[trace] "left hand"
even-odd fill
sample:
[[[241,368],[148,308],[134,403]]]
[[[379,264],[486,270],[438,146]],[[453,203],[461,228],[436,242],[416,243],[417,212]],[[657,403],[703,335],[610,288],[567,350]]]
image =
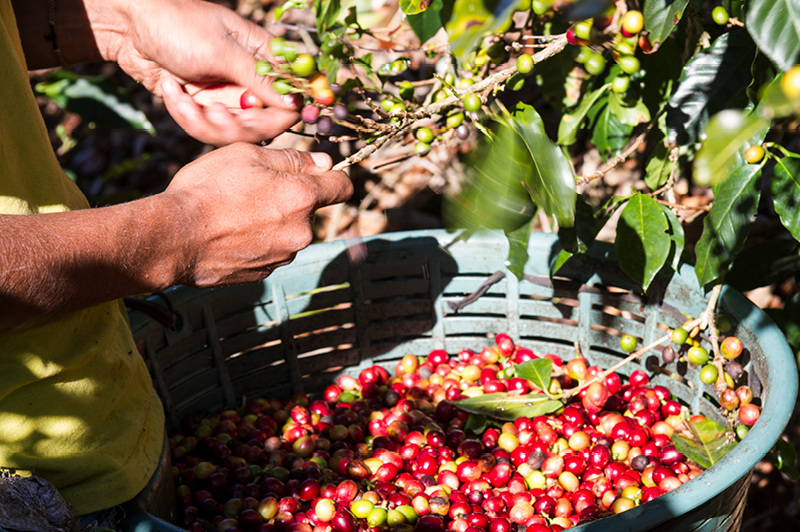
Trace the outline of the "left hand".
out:
[[[299,103],[296,97],[279,95],[271,90],[272,78],[259,76],[254,72],[257,60],[269,60],[268,43],[269,37],[264,29],[246,20],[233,11],[209,2],[194,0],[139,0],[123,4],[125,29],[113,32],[99,48],[105,59],[116,61],[130,75],[155,94],[163,97],[168,111],[189,134],[206,143],[222,145],[239,141],[256,142],[273,138],[297,122]],[[237,97],[248,88],[265,103],[265,108],[240,110]],[[228,90],[201,90],[222,83],[227,83]],[[107,2],[87,0],[101,9]]]

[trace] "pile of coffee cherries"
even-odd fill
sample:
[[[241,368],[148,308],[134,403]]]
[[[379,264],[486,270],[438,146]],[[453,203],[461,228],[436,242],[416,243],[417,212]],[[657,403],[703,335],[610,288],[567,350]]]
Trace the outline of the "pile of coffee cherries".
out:
[[[701,474],[703,470],[678,451],[669,437],[685,419],[702,420],[702,416],[690,416],[664,386],[651,385],[647,373],[636,369],[625,384],[616,373],[605,374],[580,356],[566,362],[552,354],[540,355],[554,362],[550,393],[572,389],[571,399],[555,414],[480,425],[476,434],[467,423],[471,415],[455,405],[458,400],[484,393],[503,392],[525,394],[537,391],[532,382],[512,375],[516,365],[541,356],[515,344],[507,334],[497,334],[496,343],[478,353],[466,349],[454,356],[437,349],[425,358],[407,355],[397,363],[394,377],[379,365],[365,369],[355,378],[344,374],[316,400],[299,393],[290,400],[255,399],[239,410],[221,410],[208,417],[188,416],[169,439],[179,510],[179,523],[191,531],[326,532],[534,532],[557,531],[643,504]]]

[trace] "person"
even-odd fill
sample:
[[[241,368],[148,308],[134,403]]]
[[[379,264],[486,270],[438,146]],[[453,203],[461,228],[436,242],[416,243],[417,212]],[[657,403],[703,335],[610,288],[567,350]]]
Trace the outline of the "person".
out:
[[[333,171],[327,154],[268,149],[251,143],[271,138],[298,121],[298,103],[270,91],[270,79],[255,75],[255,61],[267,58],[268,33],[224,7],[198,0],[0,0],[0,247],[0,465],[20,473],[33,472],[55,484],[78,515],[96,512],[126,502],[144,487],[155,470],[164,441],[164,413],[144,364],[136,350],[120,297],[159,291],[174,285],[210,287],[261,280],[313,241],[312,215],[319,207],[347,200],[353,188],[343,172]],[[180,169],[162,193],[120,205],[93,209],[59,166],[30,87],[27,70],[98,60],[115,61],[131,76],[162,99],[179,126],[201,141],[222,146]],[[190,90],[221,83],[249,89],[267,104],[265,108],[233,111],[220,101],[197,102]]]

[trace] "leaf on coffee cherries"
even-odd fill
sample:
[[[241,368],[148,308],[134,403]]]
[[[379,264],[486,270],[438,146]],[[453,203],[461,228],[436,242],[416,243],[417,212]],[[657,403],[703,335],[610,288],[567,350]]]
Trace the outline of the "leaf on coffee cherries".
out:
[[[696,422],[687,421],[684,426],[673,434],[671,438],[677,450],[702,467],[707,469],[718,461],[736,446],[735,434],[709,418],[703,421]]]
[[[412,15],[422,13],[426,11],[431,4],[431,0],[400,0],[399,5],[400,9],[407,15]]]
[[[554,412],[564,406],[562,402],[551,398],[544,394],[515,395],[505,392],[482,395],[454,402],[455,406],[469,413],[507,421],[512,421],[520,417],[532,418]]]
[[[548,391],[552,377],[552,369],[553,364],[551,360],[546,358],[538,358],[540,359],[529,360],[521,363],[516,366],[516,376],[530,381],[541,390]]]
[[[685,10],[689,3],[689,0],[677,0],[673,1],[661,0],[660,1],[652,0],[645,3],[643,12],[645,29],[650,32],[650,40],[656,46],[660,43],[665,41],[667,37],[671,34],[674,28],[682,17]]]

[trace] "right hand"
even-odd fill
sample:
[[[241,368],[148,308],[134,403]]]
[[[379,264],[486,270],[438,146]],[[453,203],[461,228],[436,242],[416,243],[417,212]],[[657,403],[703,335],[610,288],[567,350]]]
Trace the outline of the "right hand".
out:
[[[269,149],[250,144],[234,144],[216,150],[196,160],[179,171],[163,195],[174,200],[183,228],[174,238],[184,237],[183,264],[179,269],[177,283],[200,287],[209,287],[257,281],[267,277],[276,267],[290,263],[298,251],[308,246],[313,241],[313,215],[318,208],[345,201],[353,192],[352,184],[344,172],[331,170],[332,162],[328,154]]]

